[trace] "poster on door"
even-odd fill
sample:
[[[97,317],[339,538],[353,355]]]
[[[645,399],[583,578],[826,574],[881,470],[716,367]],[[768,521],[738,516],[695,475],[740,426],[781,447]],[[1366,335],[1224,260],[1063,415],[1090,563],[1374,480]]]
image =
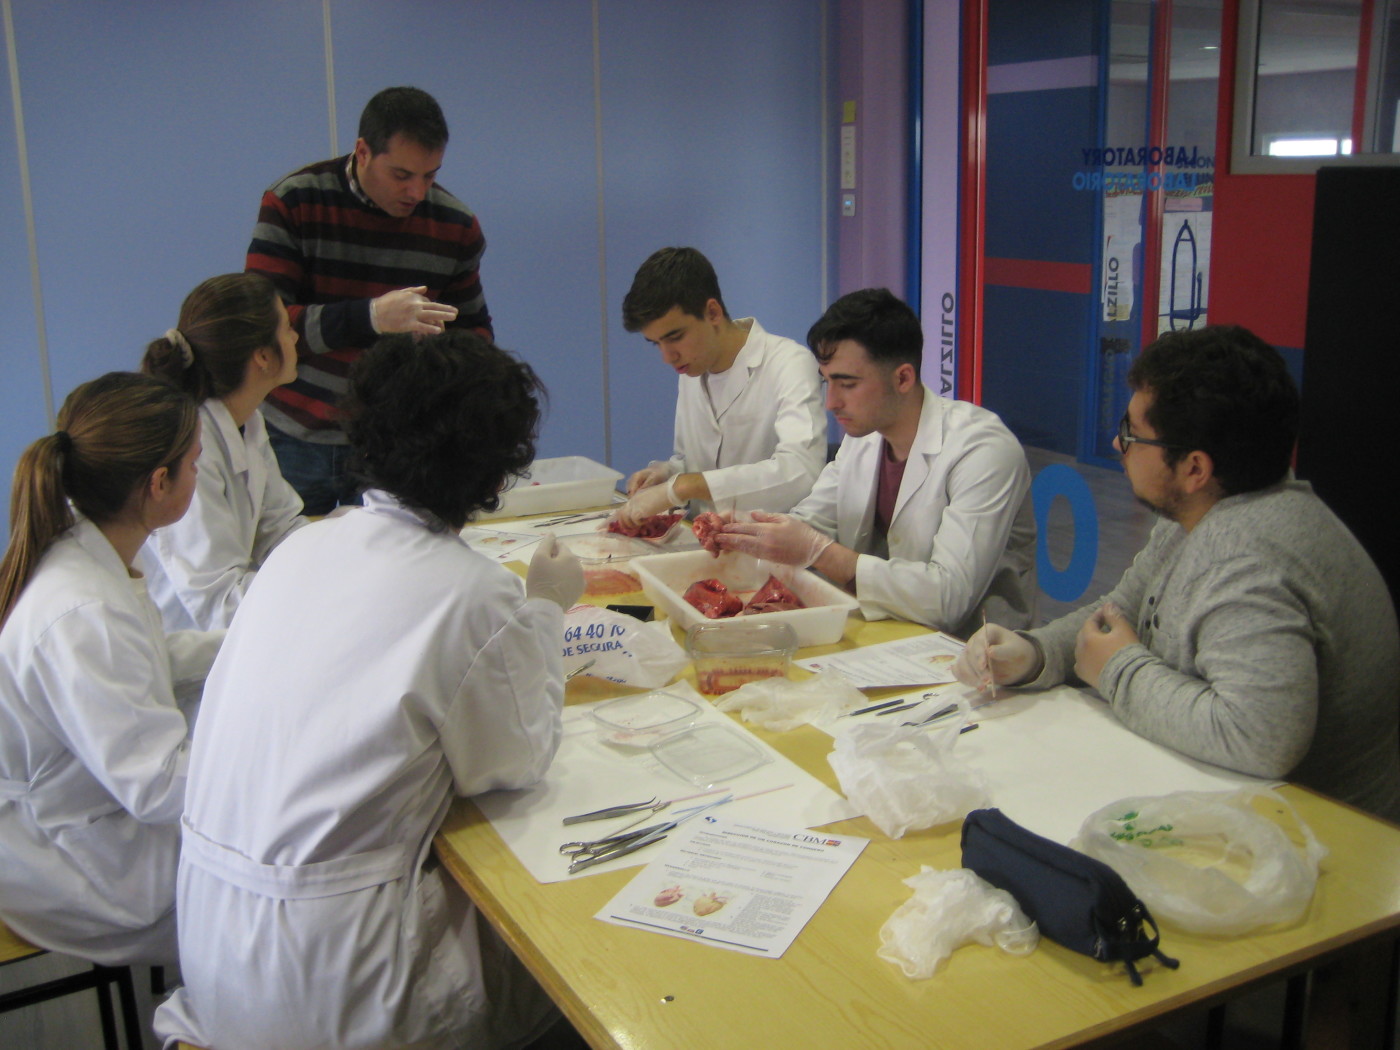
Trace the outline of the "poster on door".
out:
[[[1159,307],[1157,331],[1159,335],[1169,331],[1187,331],[1202,327],[1206,324],[1209,272],[1212,212],[1204,210],[1176,210],[1171,206],[1177,202],[1170,199],[1163,217]],[[1200,207],[1200,198],[1186,198],[1178,203]]]

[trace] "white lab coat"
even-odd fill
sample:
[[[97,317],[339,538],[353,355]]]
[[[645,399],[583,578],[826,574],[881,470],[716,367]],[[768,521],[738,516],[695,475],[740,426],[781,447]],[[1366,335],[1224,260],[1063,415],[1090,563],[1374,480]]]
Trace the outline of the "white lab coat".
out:
[[[921,623],[964,638],[980,626],[983,607],[989,620],[1015,630],[1032,626],[1036,598],[1035,533],[1028,465],[1021,445],[994,413],[969,403],[939,398],[926,386],[918,430],[908,458],[885,546],[874,534],[878,474],[884,439],[878,432],[844,439],[835,460],[825,467],[812,492],[792,513],[858,553],[855,594],[867,619],[898,618]]]
[[[749,325],[749,336],[726,376],[723,399],[711,397],[710,377],[679,376],[675,423],[675,451],[671,461],[671,472],[703,472],[714,506],[722,510],[788,510],[809,493],[826,459],[826,422],[815,355],[792,340],[767,333],[754,319],[741,319],[736,323]]]
[[[370,490],[363,507],[298,531],[275,551],[251,588],[210,677],[193,749],[178,891],[183,988],[157,1015],[157,1032],[208,1047],[496,1046],[500,1037],[484,991],[502,967],[482,975],[473,905],[429,859],[429,846],[453,796],[528,785],[543,776],[561,739],[563,618],[557,604],[525,597],[519,577],[468,548],[454,531],[434,532],[383,493]],[[316,595],[317,615],[306,616],[306,595]]]
[[[187,722],[175,700],[175,688],[202,680],[225,632],[186,632],[166,637],[141,579],[131,577],[117,552],[94,524],[82,518],[45,553],[0,633],[0,916],[22,936],[44,947],[106,964],[175,963],[175,880],[188,757]]]
[[[269,442],[263,417],[256,409],[240,431],[222,400],[210,399],[201,405],[202,440],[195,494],[188,512],[178,522],[155,531],[143,548],[138,562],[168,630],[226,628],[256,573],[272,549],[293,530],[305,524],[302,500],[282,475]]]

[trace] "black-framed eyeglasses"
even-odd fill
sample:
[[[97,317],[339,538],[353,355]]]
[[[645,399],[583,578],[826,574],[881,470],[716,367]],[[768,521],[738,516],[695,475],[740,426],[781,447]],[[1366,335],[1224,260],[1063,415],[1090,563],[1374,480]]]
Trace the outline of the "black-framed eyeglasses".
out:
[[[1139,437],[1131,434],[1129,428],[1129,417],[1126,410],[1118,425],[1117,438],[1120,450],[1125,453],[1129,445],[1133,443],[1137,443],[1167,449],[1181,447],[1158,440]]]

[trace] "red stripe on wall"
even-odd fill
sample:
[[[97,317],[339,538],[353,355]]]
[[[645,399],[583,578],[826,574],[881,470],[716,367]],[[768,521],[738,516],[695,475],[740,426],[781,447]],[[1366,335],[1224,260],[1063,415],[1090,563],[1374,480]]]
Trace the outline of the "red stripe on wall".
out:
[[[1092,290],[1092,265],[1081,264],[987,257],[985,261],[985,280],[987,284],[1051,291],[1087,294]]]

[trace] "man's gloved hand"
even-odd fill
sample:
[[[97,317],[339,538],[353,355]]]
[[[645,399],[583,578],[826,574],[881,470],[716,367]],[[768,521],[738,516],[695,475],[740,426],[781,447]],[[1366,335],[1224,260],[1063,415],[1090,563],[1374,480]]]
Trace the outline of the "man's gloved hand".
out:
[[[435,335],[444,331],[445,325],[457,317],[458,311],[455,307],[430,300],[426,295],[427,286],[393,290],[370,301],[371,322],[376,332],[382,334],[406,332],[422,335]]]
[[[1038,676],[1043,667],[1043,656],[1035,644],[1024,636],[995,624],[988,624],[970,638],[963,652],[951,667],[956,678],[965,685],[986,691],[995,685],[1015,686],[1031,680]]]
[[[674,477],[664,483],[640,489],[616,512],[616,518],[625,524],[634,527],[647,519],[663,513],[681,503],[674,493],[675,481]]]
[[[652,461],[644,468],[634,473],[628,480],[626,490],[629,497],[636,493],[639,489],[646,488],[666,482],[671,476],[670,462]]]
[[[709,511],[697,515],[692,524],[692,532],[701,547],[717,558],[721,552],[717,542],[717,536],[733,519],[733,514],[729,512],[722,513]]]
[[[585,584],[582,566],[578,559],[571,551],[559,544],[555,535],[551,531],[541,539],[528,567],[525,587],[527,597],[553,601],[566,611],[576,603],[584,590]]]
[[[721,550],[735,550],[752,555],[760,559],[804,568],[812,565],[833,540],[792,515],[753,511],[751,521],[737,521],[727,524],[714,537],[714,541]]]

